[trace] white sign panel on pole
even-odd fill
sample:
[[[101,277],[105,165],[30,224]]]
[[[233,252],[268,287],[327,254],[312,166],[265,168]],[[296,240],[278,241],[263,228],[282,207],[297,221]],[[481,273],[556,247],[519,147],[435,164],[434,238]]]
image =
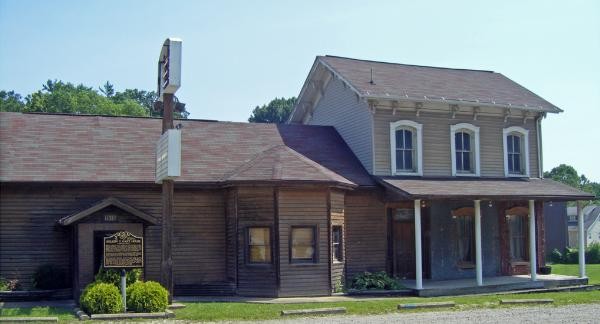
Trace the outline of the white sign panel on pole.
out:
[[[156,165],[155,182],[159,184],[166,179],[172,179],[181,175],[181,131],[178,129],[169,129],[163,134],[161,136],[156,146]]]
[[[158,89],[157,89],[160,100],[162,100],[163,93],[174,94],[181,85],[181,68],[182,46],[182,40],[177,38],[169,38],[165,40],[159,57],[158,74]]]

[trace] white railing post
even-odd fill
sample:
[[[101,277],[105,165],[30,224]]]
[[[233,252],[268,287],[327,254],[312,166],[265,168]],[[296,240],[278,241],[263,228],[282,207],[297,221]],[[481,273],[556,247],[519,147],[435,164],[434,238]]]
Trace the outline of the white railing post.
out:
[[[416,272],[415,277],[416,275],[416,289],[423,289],[422,268],[422,255],[421,232],[421,201],[421,199],[414,200],[414,205],[415,227],[415,254]]]
[[[476,278],[478,287],[483,285],[482,262],[482,253],[481,230],[481,211],[480,200],[474,200],[475,212],[475,241],[476,263]]]
[[[531,280],[536,282],[537,278],[537,265],[536,242],[536,236],[535,207],[534,200],[529,200],[529,250],[530,266]]]

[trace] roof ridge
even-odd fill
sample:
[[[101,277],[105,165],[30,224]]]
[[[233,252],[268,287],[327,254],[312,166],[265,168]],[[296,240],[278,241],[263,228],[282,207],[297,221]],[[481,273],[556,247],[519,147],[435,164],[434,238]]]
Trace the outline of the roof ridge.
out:
[[[226,174],[222,177],[222,181],[227,181],[243,172],[248,170],[254,166],[258,161],[262,157],[266,155],[268,151],[273,151],[278,148],[285,147],[287,146],[284,144],[279,144],[270,147],[258,153],[248,161],[242,164],[230,172]]]
[[[394,65],[398,65],[416,67],[430,68],[439,69],[449,70],[468,71],[480,72],[493,73],[497,73],[497,72],[490,70],[471,69],[465,68],[457,68],[443,67],[423,65],[413,64],[400,63],[383,61],[370,60],[353,58],[333,55],[319,56],[322,57],[327,57],[343,59],[359,61],[377,63]]]

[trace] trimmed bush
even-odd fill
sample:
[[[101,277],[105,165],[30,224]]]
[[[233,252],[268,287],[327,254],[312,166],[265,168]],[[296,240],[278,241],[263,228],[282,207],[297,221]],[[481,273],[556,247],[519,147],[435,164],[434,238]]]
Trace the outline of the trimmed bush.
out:
[[[553,263],[568,264],[576,264],[579,262],[578,249],[574,248],[565,248],[563,253],[556,249],[551,252],[550,258]],[[586,264],[600,264],[600,243],[594,242],[587,247],[585,251],[585,258]]]
[[[87,286],[80,297],[80,304],[82,309],[89,314],[104,314],[119,313],[123,311],[123,301],[119,290],[115,285],[107,283],[95,282]]]
[[[587,247],[585,255],[586,261],[586,263],[591,264],[600,264],[600,243],[596,242],[591,244]]]
[[[551,253],[550,255],[550,259],[552,263],[562,263],[563,261],[563,255],[559,250],[555,248]]]
[[[164,312],[168,305],[168,291],[158,283],[153,281],[148,281],[146,282],[136,282],[127,288],[127,305],[128,309],[138,312]]]
[[[98,282],[109,283],[114,285],[119,288],[121,279],[120,270],[111,269],[107,269],[103,267],[101,267],[95,277],[95,281]],[[141,269],[133,269],[126,272],[126,280],[127,286],[131,285],[138,281],[141,275]]]
[[[352,280],[350,288],[361,290],[396,290],[402,288],[402,286],[396,279],[391,277],[385,272],[381,271],[376,273],[366,272],[359,274],[355,275]]]
[[[60,289],[69,287],[65,270],[55,265],[51,264],[45,264],[38,267],[35,272],[33,278],[33,286],[38,289]]]

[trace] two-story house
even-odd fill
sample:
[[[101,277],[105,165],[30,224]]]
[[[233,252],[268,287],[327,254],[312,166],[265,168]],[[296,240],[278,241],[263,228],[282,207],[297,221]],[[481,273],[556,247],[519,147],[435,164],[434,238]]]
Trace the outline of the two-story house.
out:
[[[303,87],[289,125],[239,123],[180,119],[182,144],[181,175],[175,182],[171,244],[162,244],[161,186],[155,183],[155,146],[161,132],[161,120],[152,118],[0,113],[0,277],[19,280],[25,289],[31,288],[33,275],[40,266],[49,263],[64,271],[75,298],[102,267],[103,238],[123,230],[143,238],[144,280],[161,280],[161,254],[171,248],[175,295],[309,296],[327,295],[362,271],[387,271],[390,275],[415,280],[415,289],[423,289],[423,279],[440,280],[470,278],[474,286],[488,283],[487,278],[532,273],[532,280],[544,261],[544,217],[541,206],[544,201],[590,200],[591,195],[541,177],[541,118],[561,110],[503,76],[493,72],[425,67],[318,56]]]
[[[562,110],[501,74],[490,71],[429,67],[360,60],[331,56],[321,56],[316,58],[299,96],[297,104],[290,118],[290,123],[334,126],[365,168],[384,189],[385,194],[370,203],[383,205],[380,210],[369,214],[370,222],[382,225],[361,228],[363,250],[348,243],[347,253],[352,260],[360,259],[377,251],[388,251],[379,261],[391,273],[400,277],[416,278],[416,287],[422,287],[422,277],[441,280],[476,277],[480,286],[484,276],[536,273],[544,263],[544,222],[542,203],[550,201],[585,199],[588,195],[550,180],[542,179],[542,153],[541,120],[549,113],[558,113]],[[349,273],[365,269],[366,263],[347,264]]]

